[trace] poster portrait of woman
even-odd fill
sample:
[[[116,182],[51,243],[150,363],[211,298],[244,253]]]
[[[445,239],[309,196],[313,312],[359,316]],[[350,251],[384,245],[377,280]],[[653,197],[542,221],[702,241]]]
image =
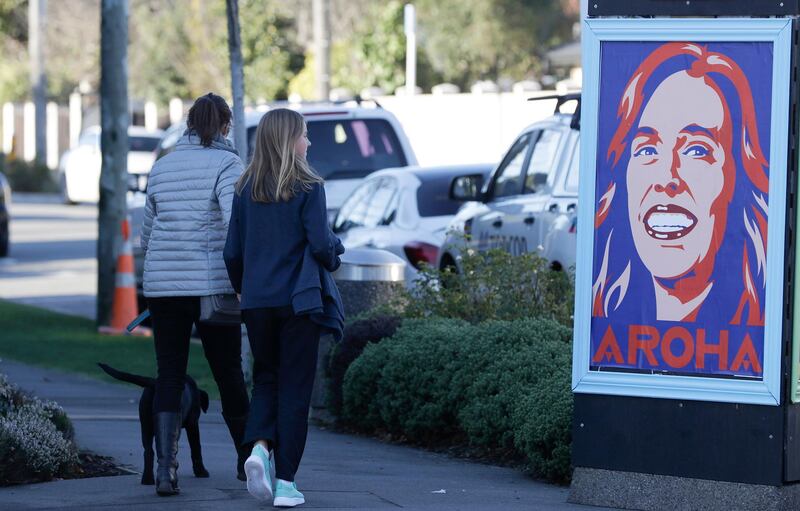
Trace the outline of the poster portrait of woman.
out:
[[[594,365],[685,374],[705,374],[760,378],[763,364],[770,165],[768,159],[770,139],[772,72],[772,45],[768,43],[701,43],[676,41],[661,43],[618,43],[603,45],[595,190],[594,247],[592,277],[592,344]]]

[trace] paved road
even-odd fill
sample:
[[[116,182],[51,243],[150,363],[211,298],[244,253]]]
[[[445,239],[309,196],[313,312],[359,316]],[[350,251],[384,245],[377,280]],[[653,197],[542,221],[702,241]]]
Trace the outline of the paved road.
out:
[[[61,312],[95,318],[96,269],[97,207],[88,205],[67,206],[59,204],[55,196],[15,194],[11,208],[11,244],[9,257],[0,259],[0,298],[43,307]]]

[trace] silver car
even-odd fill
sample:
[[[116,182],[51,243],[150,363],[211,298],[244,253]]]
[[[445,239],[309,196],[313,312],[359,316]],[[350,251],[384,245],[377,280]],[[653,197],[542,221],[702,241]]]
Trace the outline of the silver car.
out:
[[[342,240],[346,248],[378,248],[392,252],[407,262],[405,278],[408,285],[412,287],[422,264],[435,265],[439,250],[445,238],[446,228],[461,204],[449,196],[449,187],[455,177],[468,176],[480,180],[485,179],[493,167],[489,165],[457,165],[442,167],[409,167],[386,169],[370,174],[344,202],[333,223],[333,230]]]
[[[452,267],[458,270],[460,253],[466,247],[482,250],[500,248],[517,255],[534,252],[549,260],[553,269],[569,269],[575,265],[576,231],[576,214],[578,202],[579,154],[579,109],[574,113],[564,113],[560,110],[565,103],[579,100],[580,95],[572,94],[558,97],[556,113],[546,120],[532,124],[520,133],[486,183],[480,189],[468,178],[457,178],[450,189],[453,198],[467,201],[454,218],[449,227],[450,231],[441,251],[438,261],[439,268]]]

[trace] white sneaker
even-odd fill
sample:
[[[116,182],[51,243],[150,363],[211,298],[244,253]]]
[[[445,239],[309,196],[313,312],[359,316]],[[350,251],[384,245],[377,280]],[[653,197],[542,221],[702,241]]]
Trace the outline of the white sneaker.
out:
[[[268,452],[261,445],[257,444],[253,448],[251,454],[244,463],[244,468],[247,478],[247,491],[254,497],[261,500],[267,500],[273,497],[273,486],[271,473],[275,471],[272,469],[273,462]]]
[[[276,483],[275,496],[273,503],[274,507],[294,507],[305,503],[304,496],[302,493],[297,490],[296,483],[278,479]]]

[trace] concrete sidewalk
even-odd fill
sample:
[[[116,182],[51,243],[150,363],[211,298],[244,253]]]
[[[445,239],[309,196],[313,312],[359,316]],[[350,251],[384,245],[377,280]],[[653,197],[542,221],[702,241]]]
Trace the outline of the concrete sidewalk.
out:
[[[385,444],[372,439],[335,433],[311,426],[304,460],[297,476],[298,486],[306,495],[308,509],[346,509],[495,510],[579,510],[600,509],[566,503],[568,489],[534,481],[516,470],[467,462],[408,447]],[[239,510],[272,509],[272,504],[250,498],[243,483],[235,479],[235,455],[217,402],[212,402],[209,413],[201,418],[201,438],[205,464],[212,476],[207,480],[192,477],[188,446],[182,434],[179,456],[181,496],[167,498],[155,497],[153,486],[139,485],[139,475],[61,481],[0,489],[0,510],[44,509],[107,509],[142,510],[146,509]],[[6,373],[12,382],[41,397],[54,400],[64,407],[74,422],[78,446],[111,457],[137,473],[141,471],[142,453],[137,412],[139,390],[133,386],[110,384],[82,376],[34,367],[4,360],[0,364],[0,373]]]

